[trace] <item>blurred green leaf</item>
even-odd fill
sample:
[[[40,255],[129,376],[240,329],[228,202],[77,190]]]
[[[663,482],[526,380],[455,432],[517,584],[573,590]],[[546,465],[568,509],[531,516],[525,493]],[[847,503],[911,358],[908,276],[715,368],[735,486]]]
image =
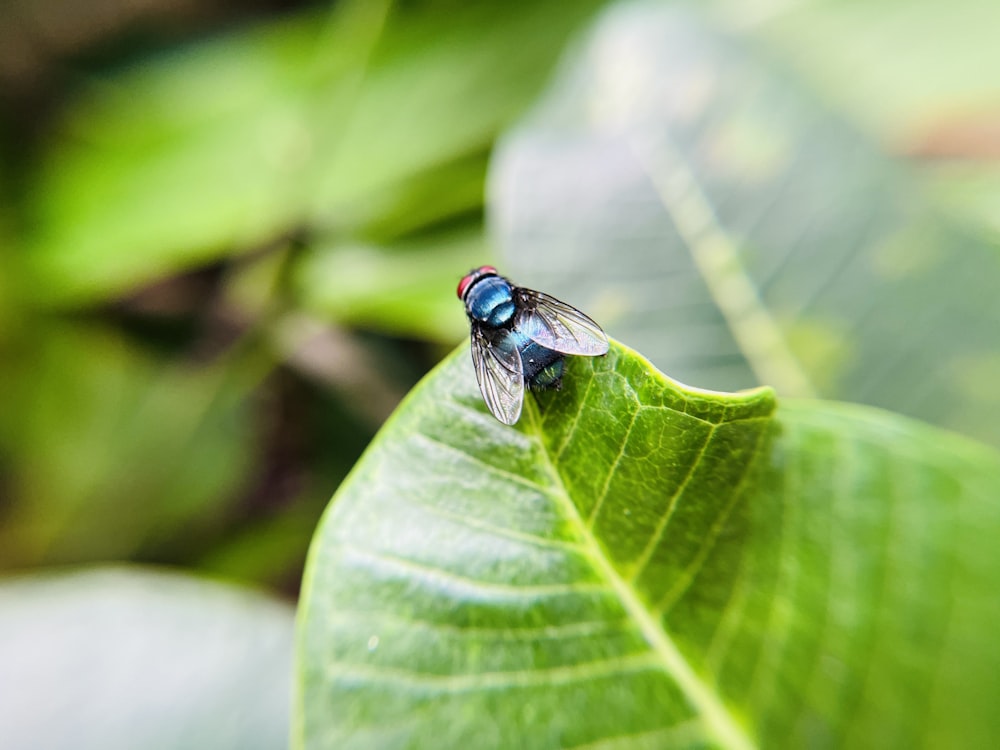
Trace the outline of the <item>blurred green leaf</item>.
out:
[[[484,150],[445,164],[438,165],[426,171],[405,179],[373,195],[356,208],[355,221],[364,228],[361,233],[372,242],[384,242],[397,239],[412,232],[422,233],[431,231],[445,219],[447,224],[467,222],[468,217],[473,216],[479,219],[482,213],[487,156],[488,151]]]
[[[63,304],[93,301],[117,295],[149,280],[242,250],[304,226],[363,237],[368,226],[380,236],[479,208],[487,149],[498,131],[530,103],[567,35],[597,2],[567,4],[551,0],[540,2],[411,5],[388,12],[385,3],[340,3],[329,18],[313,14],[214,40],[145,64],[88,90],[67,114],[59,137],[32,186],[30,206],[36,219],[27,259],[37,300]],[[417,200],[422,210],[405,215]]]
[[[689,383],[729,390],[764,382],[785,394],[820,395],[879,405],[998,443],[999,398],[981,399],[985,384],[971,384],[964,373],[982,372],[998,351],[1000,254],[980,236],[961,231],[936,213],[910,175],[824,109],[786,77],[733,38],[712,32],[695,15],[653,3],[624,3],[604,14],[531,117],[500,144],[491,179],[491,220],[516,281],[554,293],[588,311],[612,333],[646,352],[660,368]]]
[[[349,118],[343,123],[343,112],[330,112],[330,127],[339,122],[343,128],[331,151],[332,159],[321,177],[315,204],[319,216],[340,223],[336,208],[365,212],[362,204],[398,182],[424,174],[439,164],[447,170],[455,159],[475,153],[484,158],[498,131],[508,125],[536,96],[569,33],[601,3],[594,0],[569,4],[555,0],[519,0],[505,3],[443,3],[429,5],[426,10],[392,17],[369,64]]]
[[[186,750],[191,748],[274,749],[287,742],[289,667],[292,649],[293,613],[288,606],[251,592],[182,576],[123,567],[8,579],[0,584],[0,685],[0,733],[8,750],[43,748]]]
[[[198,561],[197,569],[202,572],[232,580],[247,581],[276,588],[297,583],[303,567],[310,539],[315,528],[320,512],[313,502],[304,503],[300,497],[293,504],[240,530],[228,534],[212,546],[205,558]]]
[[[305,308],[345,324],[444,342],[452,345],[468,332],[468,326],[456,302],[454,290],[458,280],[467,269],[488,262],[489,256],[481,229],[477,226],[413,238],[390,246],[336,245],[315,248],[304,254],[293,270],[294,294]]]
[[[607,358],[570,360],[563,390],[530,397],[519,426],[507,429],[488,414],[477,389],[467,347],[456,351],[411,394],[338,492],[314,539],[300,606],[293,739],[297,747],[573,747],[594,744],[611,747],[991,747],[1000,737],[994,709],[1000,699],[1000,650],[994,631],[1000,609],[995,590],[1000,564],[994,540],[1000,529],[1000,457],[984,447],[886,413],[822,402],[785,401],[776,414],[770,390],[731,395],[686,389],[666,379],[638,355],[614,343]]]
[[[60,138],[52,147],[32,190],[37,227],[28,259],[43,301],[89,301],[121,293],[140,283],[199,264],[269,238],[297,223],[308,198],[307,169],[313,164],[316,134],[311,107],[322,92],[331,97],[344,76],[361,62],[382,21],[376,12],[357,40],[326,38],[320,17],[306,16],[213,40],[122,73],[117,79],[94,85],[66,115]],[[338,41],[357,53],[358,59],[332,73],[319,63],[340,51]],[[335,51],[321,57],[325,43]]]
[[[33,339],[7,351],[10,357],[0,369],[0,385],[5,395],[5,407],[0,417],[0,449],[13,468],[8,478],[11,502],[0,530],[0,565],[19,565],[123,557],[176,536],[182,530],[189,535],[214,523],[234,497],[252,462],[253,421],[246,394],[252,374],[166,363],[136,350],[124,339],[96,327],[49,325],[32,329]]]

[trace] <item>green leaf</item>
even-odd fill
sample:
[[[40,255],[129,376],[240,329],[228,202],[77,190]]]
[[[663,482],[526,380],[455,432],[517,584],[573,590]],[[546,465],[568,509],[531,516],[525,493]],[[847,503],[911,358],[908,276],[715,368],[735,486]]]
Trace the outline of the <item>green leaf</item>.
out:
[[[829,111],[756,48],[713,30],[697,15],[654,3],[623,3],[607,11],[565,66],[534,114],[501,144],[491,173],[491,220],[515,281],[554,293],[586,310],[611,333],[646,353],[660,368],[683,381],[726,391],[766,383],[784,395],[815,395],[877,405],[999,443],[1000,399],[964,374],[989,370],[998,350],[1000,253],[981,237],[962,231],[937,214],[911,175]]]
[[[287,737],[289,666],[292,653],[293,614],[288,606],[258,594],[189,577],[127,568],[108,568],[69,573],[30,576],[5,580],[0,586],[0,687],[0,730],[6,748],[76,748],[178,750],[196,747],[270,750],[284,745]]]
[[[605,358],[569,360],[563,390],[530,397],[518,426],[506,428],[489,415],[479,395],[467,349],[462,347],[419,385],[384,428],[336,496],[314,539],[300,603],[293,738],[297,747],[656,747],[852,747],[991,746],[1000,738],[994,710],[1000,699],[1000,649],[994,631],[1000,608],[994,585],[1000,574],[995,538],[1000,529],[1000,457],[986,448],[893,415],[860,407],[805,401],[776,403],[768,388],[731,395],[688,389],[668,380],[637,355],[615,343]]]
[[[293,291],[302,306],[323,316],[350,325],[441,341],[452,345],[468,333],[467,323],[456,312],[454,292],[457,275],[464,269],[481,265],[489,260],[481,228],[477,227],[436,233],[387,246],[334,244],[314,247],[303,253],[293,266]]]

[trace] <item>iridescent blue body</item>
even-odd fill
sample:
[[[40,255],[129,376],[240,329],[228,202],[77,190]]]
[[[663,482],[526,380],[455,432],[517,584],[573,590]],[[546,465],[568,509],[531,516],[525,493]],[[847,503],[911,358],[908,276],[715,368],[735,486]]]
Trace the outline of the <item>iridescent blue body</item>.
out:
[[[480,390],[491,413],[500,421],[509,425],[515,424],[521,415],[525,387],[536,389],[558,388],[562,381],[565,355],[600,356],[607,353],[609,345],[606,335],[596,323],[578,310],[546,294],[513,285],[491,266],[483,266],[471,271],[461,279],[456,291],[459,299],[463,301],[470,324],[472,360]]]
[[[516,308],[513,286],[504,278],[499,276],[490,276],[480,280],[469,289],[465,301],[468,316],[478,322],[484,331],[496,332],[499,347],[514,346],[520,351],[524,384],[536,390],[559,386],[564,367],[563,354],[547,348],[531,340],[528,336],[514,328]]]

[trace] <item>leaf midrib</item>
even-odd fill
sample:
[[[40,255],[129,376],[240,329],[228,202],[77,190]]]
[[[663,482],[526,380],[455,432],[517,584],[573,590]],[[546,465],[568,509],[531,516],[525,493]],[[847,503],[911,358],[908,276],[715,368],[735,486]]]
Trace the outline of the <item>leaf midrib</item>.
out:
[[[635,589],[613,567],[592,531],[577,509],[546,447],[534,403],[529,403],[523,411],[528,414],[534,439],[538,441],[543,468],[549,476],[553,487],[552,496],[563,505],[566,520],[578,530],[584,552],[590,558],[598,572],[609,584],[629,617],[635,623],[667,674],[672,678],[685,696],[700,715],[707,729],[718,741],[722,747],[732,750],[756,750],[756,746],[711,688],[702,681],[654,616],[645,606]]]

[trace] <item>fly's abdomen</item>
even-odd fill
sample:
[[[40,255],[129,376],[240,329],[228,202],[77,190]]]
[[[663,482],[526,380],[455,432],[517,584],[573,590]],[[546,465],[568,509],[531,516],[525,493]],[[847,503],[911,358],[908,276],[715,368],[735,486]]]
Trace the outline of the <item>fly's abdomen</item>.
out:
[[[525,384],[536,389],[543,389],[557,386],[563,373],[563,354],[544,347],[528,339],[526,344],[520,347],[523,375]]]

